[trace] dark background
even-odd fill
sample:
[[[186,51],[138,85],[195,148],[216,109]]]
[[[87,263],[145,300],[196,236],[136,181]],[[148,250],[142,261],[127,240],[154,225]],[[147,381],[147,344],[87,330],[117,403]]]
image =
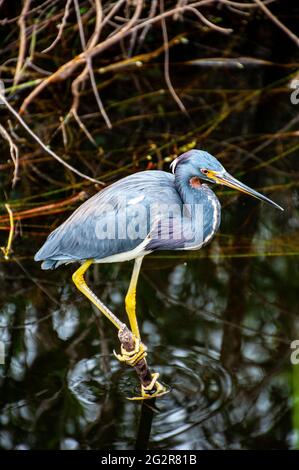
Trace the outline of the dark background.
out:
[[[10,260],[0,263],[0,338],[6,345],[5,365],[0,367],[0,449],[132,449],[135,445],[159,449],[293,449],[299,447],[299,367],[290,363],[291,342],[299,337],[298,306],[298,147],[298,107],[290,102],[291,83],[298,72],[299,57],[297,44],[257,7],[246,10],[217,4],[199,9],[213,23],[233,29],[232,34],[223,34],[201,23],[190,10],[177,19],[167,18],[168,39],[179,38],[169,49],[171,82],[189,114],[181,112],[165,84],[164,52],[148,56],[163,45],[160,21],[151,27],[143,42],[129,36],[93,59],[93,68],[100,95],[113,127],[108,130],[96,105],[89,79],[81,91],[78,113],[92,140],[72,117],[60,127],[72,104],[71,84],[82,68],[63,81],[51,84],[31,102],[23,117],[35,133],[60,156],[82,172],[107,184],[135,171],[159,168],[168,171],[170,161],[188,148],[204,148],[221,160],[228,171],[286,208],[284,213],[227,189],[215,189],[223,206],[222,225],[214,241],[199,252],[154,254],[145,260],[138,289],[138,313],[144,342],[148,345],[150,363],[173,388],[171,393],[156,402],[154,410],[126,400],[136,385],[135,373],[115,360],[111,350],[119,348],[115,331],[76,290],[71,281],[74,265],[44,272],[31,259],[50,231],[60,224],[83,199],[103,187],[75,175],[46,154],[2,105],[0,109],[2,126],[9,130],[19,149],[18,179],[12,189],[14,167],[6,140],[1,140],[1,186],[0,244],[5,247],[10,225],[4,203],[9,203],[15,218],[15,233]],[[1,5],[1,76],[10,102],[17,110],[33,88],[31,81],[43,78],[82,51],[73,6],[61,40],[49,53],[41,53],[55,39],[66,2],[32,2],[30,9],[37,8],[26,17],[27,57],[31,56],[16,87],[12,87],[19,47],[19,16],[22,2],[4,1]],[[131,274],[132,263],[94,266],[88,279],[98,296],[124,319],[124,298]],[[296,35],[299,9],[295,2],[275,1],[267,6]],[[91,1],[79,2],[86,36],[90,38],[95,24]],[[137,55],[143,66],[121,65],[103,74],[100,69]],[[131,8],[119,11],[119,16],[132,15]],[[164,9],[174,8],[178,2],[168,1]],[[114,25],[107,25],[102,34],[106,37]],[[149,2],[145,2],[144,17],[148,14]]]

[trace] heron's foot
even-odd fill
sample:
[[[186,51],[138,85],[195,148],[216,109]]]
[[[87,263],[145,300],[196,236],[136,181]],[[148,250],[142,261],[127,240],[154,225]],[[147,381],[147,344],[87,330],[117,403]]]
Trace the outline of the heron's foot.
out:
[[[144,400],[156,398],[160,397],[164,395],[170,391],[170,388],[163,385],[159,382],[158,383],[159,373],[153,373],[152,376],[152,380],[150,384],[146,386],[141,385],[141,394],[140,396],[132,397],[128,397],[128,400]]]
[[[114,351],[113,351],[116,358],[121,362],[125,362],[126,364],[134,367],[136,364],[147,356],[147,348],[139,339],[135,337],[134,339],[135,341],[135,345],[133,350],[131,351],[127,351],[121,344],[121,354],[118,354]]]

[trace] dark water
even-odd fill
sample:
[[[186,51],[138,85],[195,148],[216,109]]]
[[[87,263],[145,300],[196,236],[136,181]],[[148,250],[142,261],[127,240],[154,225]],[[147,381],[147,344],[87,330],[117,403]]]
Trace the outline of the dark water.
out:
[[[26,273],[7,265],[3,266],[2,286],[7,298],[1,310],[1,336],[8,346],[6,364],[1,370],[1,448],[113,448],[122,449],[138,447],[187,449],[242,448],[295,448],[298,443],[298,367],[290,364],[290,342],[298,337],[297,300],[298,262],[295,256],[273,255],[246,256],[246,248],[242,252],[243,256],[238,258],[239,246],[234,249],[235,258],[222,256],[221,235],[210,247],[189,259],[153,257],[145,262],[138,292],[138,308],[144,342],[148,345],[150,364],[172,388],[171,392],[151,405],[128,402],[125,398],[133,394],[136,381],[133,371],[121,366],[111,353],[118,345],[114,331],[75,290],[71,283],[71,268],[45,274],[30,263],[25,263]],[[115,312],[123,313],[123,299],[129,278],[131,265],[127,264],[97,267],[90,279],[95,289]],[[251,250],[274,244],[288,216],[277,213],[267,207],[262,207]],[[244,235],[237,242],[248,247],[248,236]],[[259,210],[254,202],[253,215]],[[232,249],[236,239],[231,239]]]
[[[291,365],[291,342],[299,338],[298,295],[299,276],[298,253],[298,173],[298,106],[291,105],[289,85],[293,69],[257,66],[243,69],[208,69],[180,65],[172,67],[172,76],[190,112],[189,118],[180,115],[168,95],[156,94],[152,100],[141,99],[126,108],[120,108],[120,113],[153,114],[152,118],[116,125],[112,135],[100,128],[98,142],[104,148],[104,157],[97,155],[81,134],[75,139],[76,152],[95,163],[95,175],[107,182],[147,166],[146,154],[150,154],[155,167],[169,168],[164,159],[180,151],[180,146],[192,143],[217,155],[232,174],[265,193],[285,208],[285,213],[226,190],[216,190],[224,208],[220,232],[210,245],[199,252],[178,254],[162,253],[148,257],[144,263],[138,289],[138,314],[144,343],[149,347],[149,364],[173,390],[153,404],[128,402],[137,384],[133,370],[118,363],[111,352],[119,347],[116,332],[75,288],[71,281],[72,265],[46,273],[31,259],[49,231],[66,218],[69,212],[24,222],[14,241],[14,254],[12,260],[0,264],[0,338],[6,345],[5,364],[0,366],[0,449],[121,449],[141,448],[170,449],[293,449],[299,447],[299,365]],[[253,56],[278,63],[294,62],[298,54],[288,39],[274,27],[259,21],[240,33],[240,40],[226,39],[227,55]],[[92,267],[88,280],[100,298],[124,320],[124,299],[133,264],[125,263]],[[56,162],[39,163],[39,174],[32,173],[25,167],[20,185],[10,195],[11,201],[38,196],[38,204],[46,204],[48,191],[63,187],[52,183],[55,179],[64,184],[66,178]],[[161,89],[164,68],[159,64],[145,69],[143,77],[130,75],[121,82],[117,91],[123,101],[129,96],[137,82],[140,95]],[[193,36],[187,50],[178,50],[174,62],[206,56],[219,56],[223,51],[221,41],[208,48]],[[3,182],[7,195],[10,187],[10,173]],[[40,114],[35,123],[43,128],[53,121],[39,122]],[[111,120],[117,121],[113,106],[109,107]],[[8,234],[1,233],[1,245],[5,245]],[[158,145],[159,151],[153,150],[153,141]],[[87,172],[91,172],[91,165],[82,168]],[[127,170],[116,171],[121,165]],[[94,120],[87,125],[98,125]]]

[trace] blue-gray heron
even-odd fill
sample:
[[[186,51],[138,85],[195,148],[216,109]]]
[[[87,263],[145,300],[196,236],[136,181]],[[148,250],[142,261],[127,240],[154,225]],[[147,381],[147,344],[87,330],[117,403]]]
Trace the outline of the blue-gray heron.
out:
[[[53,269],[62,264],[80,261],[81,265],[73,275],[72,279],[79,290],[121,331],[125,326],[101,301],[86,284],[84,274],[92,263],[108,263],[135,260],[132,276],[125,300],[125,306],[134,340],[134,350],[129,352],[121,346],[121,354],[115,354],[119,360],[133,366],[146,356],[146,348],[141,341],[136,315],[136,287],[143,257],[156,250],[198,250],[210,241],[219,227],[221,208],[218,199],[207,183],[218,183],[241,191],[268,203],[279,209],[284,210],[271,200],[237,180],[228,173],[216,158],[203,150],[191,150],[177,157],[171,164],[172,173],[157,170],[143,171],[126,177],[104,189],[82,204],[66,221],[50,234],[44,244],[35,256],[35,261],[43,261],[42,269]],[[146,387],[141,386],[141,399],[152,398],[165,394],[167,390],[158,380],[159,373],[154,373],[150,384]]]

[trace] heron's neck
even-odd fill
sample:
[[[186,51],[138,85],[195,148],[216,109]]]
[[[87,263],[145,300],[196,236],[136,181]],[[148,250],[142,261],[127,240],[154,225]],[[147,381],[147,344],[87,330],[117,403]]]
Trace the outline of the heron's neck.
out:
[[[175,174],[175,186],[182,200],[183,204],[193,207],[192,211],[189,211],[193,220],[193,225],[202,229],[198,232],[200,235],[200,241],[196,240],[192,249],[197,249],[210,241],[218,229],[221,217],[221,207],[217,197],[207,184],[201,183],[196,179],[192,180],[192,176],[183,176],[185,175]],[[202,212],[197,212],[197,204],[202,208]],[[194,219],[194,214],[198,215]]]

